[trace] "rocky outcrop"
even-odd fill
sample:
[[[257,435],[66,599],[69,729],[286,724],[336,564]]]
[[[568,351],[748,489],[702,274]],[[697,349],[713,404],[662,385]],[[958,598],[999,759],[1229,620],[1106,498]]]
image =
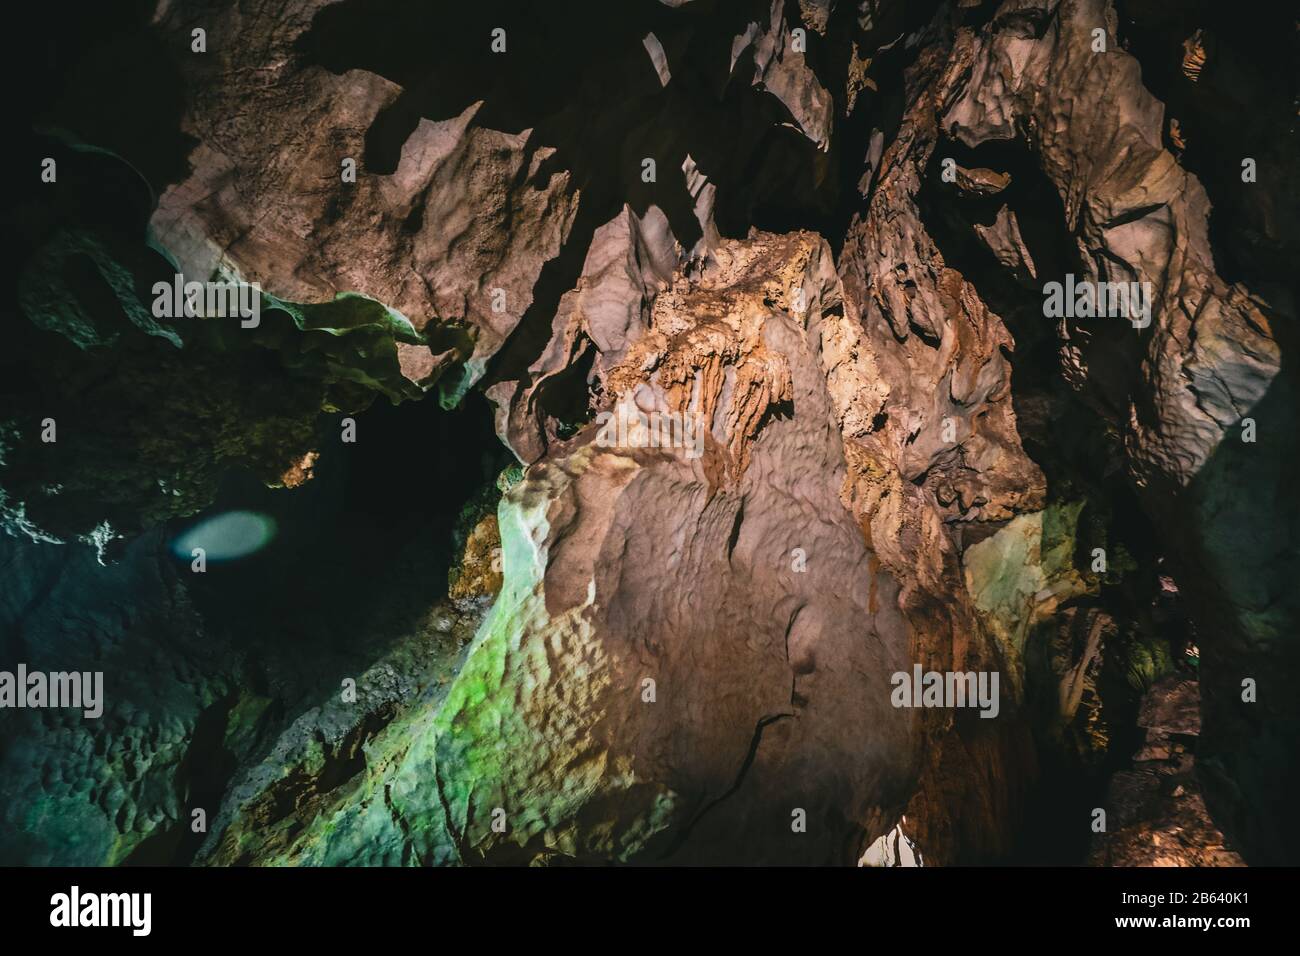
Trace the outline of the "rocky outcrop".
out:
[[[808,30],[801,26],[788,27],[784,14],[784,0],[773,0],[770,18],[766,23],[752,23],[732,42],[731,69],[734,75],[740,63],[753,62],[752,83],[771,92],[788,109],[796,127],[822,150],[828,149],[832,134],[832,97],[805,62]],[[813,30],[824,33],[827,23],[827,9],[816,4],[801,4],[802,13]]]
[[[655,300],[649,329],[604,381],[616,417],[576,435],[569,449],[531,470],[503,508],[506,587],[437,721],[436,773],[452,830],[467,860],[528,857],[827,862],[855,860],[863,822],[900,799],[903,781],[876,774],[879,766],[906,767],[912,745],[912,715],[889,707],[886,675],[905,666],[908,641],[891,578],[872,567],[863,536],[840,501],[844,454],[819,360],[820,312],[831,305],[822,287],[797,311],[793,301],[825,249],[818,239],[759,236],[723,247],[695,281],[679,276]],[[649,444],[663,421],[686,422],[675,444]],[[490,826],[497,807],[511,820],[503,833]],[[615,433],[623,417],[633,422],[624,435]],[[636,568],[659,568],[651,582]],[[661,514],[667,529],[643,518]]]
[[[1209,201],[1203,186],[1162,146],[1163,107],[1142,86],[1137,62],[1118,48],[1115,19],[1107,3],[1082,0],[1039,7],[1008,2],[981,33],[958,36],[951,71],[967,78],[944,94],[941,127],[946,135],[969,148],[1012,139],[1028,149],[1061,197],[1078,277],[1093,283],[1142,283],[1150,292],[1150,325],[1134,315],[1101,330],[1092,322],[1063,320],[1057,327],[1064,375],[1122,429],[1129,474],[1162,533],[1206,636],[1202,681],[1206,694],[1206,763],[1210,804],[1229,816],[1240,839],[1264,858],[1278,851],[1253,837],[1263,819],[1269,827],[1288,828],[1262,779],[1281,754],[1268,743],[1246,744],[1246,726],[1273,725],[1285,738],[1293,735],[1295,715],[1275,697],[1295,674],[1298,651],[1275,637],[1280,620],[1295,620],[1285,597],[1294,562],[1292,508],[1270,494],[1247,501],[1222,486],[1225,469],[1282,475],[1294,449],[1290,379],[1275,329],[1289,322],[1287,298],[1269,302],[1217,276],[1208,229]],[[1271,703],[1241,706],[1242,681],[1267,672]],[[1282,433],[1256,443],[1253,427],[1278,428]],[[1238,742],[1229,747],[1220,729]]]
[[[592,364],[607,413],[549,452],[505,497],[500,513],[504,587],[447,698],[403,747],[387,798],[403,821],[446,820],[423,831],[392,831],[421,860],[441,859],[451,846],[463,862],[645,861],[854,862],[870,830],[897,815],[942,724],[890,706],[889,674],[906,670],[918,650],[933,663],[978,665],[979,635],[947,624],[945,644],[919,626],[935,624],[940,594],[900,594],[900,584],[871,547],[871,520],[902,560],[916,560],[902,523],[922,510],[919,502],[880,515],[854,508],[843,431],[862,381],[849,379],[839,282],[817,237],[758,235],[723,245],[695,279],[677,272],[654,298],[648,328],[618,364],[599,351]],[[858,449],[853,468],[860,481],[870,467],[867,449]]]
[[[1242,32],[1208,10],[1089,0],[895,3],[769,0],[595,6],[580,17],[526,4],[437,10],[392,2],[290,0],[221,10],[174,2],[125,27],[173,90],[148,137],[113,95],[73,82],[21,148],[58,159],[61,178],[17,219],[31,252],[6,269],[14,316],[0,424],[0,517],[23,569],[2,622],[4,658],[121,664],[108,719],[89,730],[30,715],[5,725],[6,861],[240,864],[956,863],[1023,860],[1055,826],[1061,863],[1292,862],[1296,649],[1295,397],[1289,361],[1296,307],[1283,270],[1295,203],[1294,152],[1260,135],[1293,120],[1272,67],[1249,68]],[[162,554],[177,520],[238,494],[279,517],[286,546],[209,580]],[[144,292],[175,276],[258,284],[259,324],[213,314],[159,315]],[[899,706],[893,677],[916,669],[1001,677],[996,715],[953,706]],[[1100,801],[1113,826],[1088,849],[1085,812]],[[1239,132],[1254,158],[1210,140],[1219,123]],[[1252,96],[1261,119],[1230,118]]]
[[[475,124],[481,103],[468,104],[459,115],[440,122],[418,121],[387,175],[367,174],[367,134],[400,97],[401,87],[368,71],[331,74],[323,65],[304,66],[296,50],[327,3],[309,0],[251,14],[204,19],[209,52],[178,60],[189,82],[206,93],[192,102],[182,127],[203,145],[191,157],[191,174],[161,195],[151,225],[187,274],[231,273],[294,301],[322,302],[348,290],[382,301],[410,319],[416,330],[441,330],[432,348],[408,344],[401,349],[402,369],[409,379],[428,385],[454,358],[480,369],[526,312],[543,266],[557,255],[572,224],[576,203],[565,171],[544,169],[552,150],[534,143],[529,131],[511,135]],[[182,49],[193,26],[192,15],[176,7],[161,14],[157,29]],[[292,112],[294,123],[266,124],[253,117]],[[248,34],[269,38],[273,47],[241,42]]]

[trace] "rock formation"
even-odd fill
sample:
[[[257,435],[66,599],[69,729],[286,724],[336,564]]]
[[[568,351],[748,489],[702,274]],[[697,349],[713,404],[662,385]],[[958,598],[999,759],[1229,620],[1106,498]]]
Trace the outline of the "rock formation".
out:
[[[18,144],[31,185],[10,201],[24,254],[6,265],[5,401],[0,406],[0,559],[10,571],[0,610],[0,669],[105,670],[106,714],[98,723],[57,710],[0,712],[3,863],[600,864],[1295,863],[1299,668],[1294,348],[1296,216],[1294,24],[1261,2],[1246,20],[1197,1],[1170,9],[1142,0],[665,0],[576,6],[282,0],[248,7],[171,1],[144,15],[104,10],[63,37]],[[280,534],[256,556],[207,569],[176,543],[192,519],[238,509],[263,513]],[[160,314],[153,289],[174,279],[254,288],[258,319],[200,309]],[[996,708],[897,700],[915,674],[998,676]],[[105,74],[96,30],[141,58],[139,76]]]

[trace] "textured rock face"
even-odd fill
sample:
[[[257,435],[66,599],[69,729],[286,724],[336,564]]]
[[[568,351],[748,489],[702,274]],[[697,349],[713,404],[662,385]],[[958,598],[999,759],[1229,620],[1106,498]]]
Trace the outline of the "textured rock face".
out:
[[[221,765],[206,764],[199,756],[215,718],[218,728],[236,695],[221,657],[229,649],[204,640],[196,613],[176,587],[173,571],[148,560],[158,540],[153,536],[138,540],[121,562],[97,575],[96,587],[86,588],[84,564],[96,565],[93,551],[45,548],[8,538],[4,540],[6,576],[3,616],[6,633],[23,635],[23,661],[34,671],[102,672],[104,715],[91,721],[69,710],[32,710],[7,713],[3,742],[3,835],[0,839],[0,859],[43,865],[108,865],[166,860],[185,842],[184,811],[189,794],[223,786]]]
[[[807,29],[788,26],[784,14],[784,0],[773,0],[770,21],[764,24],[752,23],[732,44],[732,70],[744,58],[753,58],[752,83],[769,91],[788,109],[798,129],[824,151],[829,146],[832,123],[832,98],[807,65],[804,55]],[[815,5],[801,5],[803,18],[816,32],[825,32],[826,12]],[[794,29],[803,29],[804,37],[795,42]]]
[[[403,144],[390,175],[354,176],[367,157],[366,133],[397,100],[402,88],[372,73],[354,70],[335,76],[322,66],[302,68],[294,50],[326,3],[310,0],[218,19],[210,37],[214,56],[185,61],[188,81],[205,92],[190,107],[182,128],[204,145],[190,155],[191,173],[160,196],[151,226],[187,273],[204,276],[218,270],[229,271],[290,300],[325,302],[341,291],[356,291],[384,302],[410,319],[418,330],[446,325],[471,339],[460,351],[406,346],[401,355],[403,373],[425,384],[442,372],[453,357],[479,371],[526,312],[543,265],[559,253],[577,206],[565,172],[543,170],[552,151],[532,142],[528,131],[513,135],[475,124],[481,102],[442,122],[419,121]],[[162,16],[158,29],[181,45],[190,32],[190,14],[178,6]],[[293,123],[266,124],[251,118],[252,114],[293,115]],[[272,48],[241,42],[249,34],[269,38]]]
[[[1138,1],[887,2],[666,0],[561,13],[524,4],[436,11],[394,2],[299,0],[245,8],[172,3],[123,28],[178,93],[151,107],[148,139],[130,97],[70,81],[21,148],[60,160],[59,194],[22,201],[16,221],[31,250],[4,273],[14,320],[0,418],[0,524],[11,534],[0,660],[67,670],[104,662],[111,704],[102,723],[3,714],[4,862],[433,865],[588,863],[925,865],[1034,859],[1114,865],[1296,862],[1300,843],[1286,797],[1297,788],[1296,540],[1293,246],[1296,199],[1292,99],[1271,66],[1248,66],[1252,34],[1197,3],[1175,13]],[[165,556],[179,519],[244,494],[286,529],[281,549],[210,582]],[[210,315],[162,319],[144,293],[171,273],[258,283],[263,322],[253,330]],[[914,669],[1001,676],[998,712],[896,705],[894,675]],[[1050,285],[1137,289],[1124,316],[1046,309]],[[1253,179],[1215,132],[1227,127],[1259,161]],[[1090,845],[1089,813],[1100,804],[1115,825]],[[281,492],[231,491],[234,468]]]
[[[528,474],[503,505],[506,586],[439,719],[438,780],[457,842],[471,859],[558,854],[589,862],[606,858],[749,862],[851,862],[865,823],[901,801],[913,743],[913,716],[888,704],[888,675],[906,667],[909,641],[893,578],[873,563],[860,530],[840,500],[845,457],[822,367],[820,309],[831,307],[823,287],[812,310],[788,311],[805,277],[834,281],[815,266],[828,251],[814,236],[757,236],[723,246],[695,281],[678,276],[653,304],[651,327],[604,381],[608,395],[635,395],[630,414],[700,416],[702,455],[605,439],[594,424]],[[528,796],[504,835],[491,831],[492,808],[514,809],[521,793]],[[797,810],[819,822],[812,840],[790,829]]]
[[[1009,355],[1015,346],[1000,317],[991,312],[972,284],[948,265],[923,225],[916,202],[925,166],[932,160],[936,134],[933,92],[919,93],[894,142],[884,154],[866,213],[853,219],[841,261],[849,317],[861,325],[879,362],[879,376],[890,387],[881,437],[897,459],[903,478],[924,483],[948,517],[967,522],[999,521],[1042,506],[1045,492],[1043,477],[1021,447],[1011,400]],[[920,66],[933,72],[941,61],[932,56]]]

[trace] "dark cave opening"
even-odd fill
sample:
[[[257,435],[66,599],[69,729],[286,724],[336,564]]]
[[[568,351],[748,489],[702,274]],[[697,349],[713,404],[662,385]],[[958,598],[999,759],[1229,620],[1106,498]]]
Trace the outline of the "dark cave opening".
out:
[[[12,99],[19,133],[69,131],[82,141],[124,157],[157,190],[185,178],[188,155],[198,142],[180,128],[186,93],[184,75],[150,23],[156,5],[144,0],[127,0],[110,5],[78,5],[74,13],[58,2],[23,11],[30,20],[13,31],[14,38],[25,35],[25,40],[11,44],[10,56],[15,62],[14,76],[22,76],[22,95]],[[16,172],[7,182],[24,181],[27,166],[20,177]],[[7,151],[6,163],[15,160],[12,152]],[[114,77],[110,84],[103,81],[105,75]]]
[[[543,421],[548,438],[568,439],[581,430],[594,416],[594,410],[599,400],[599,394],[593,390],[594,378],[592,371],[597,352],[593,344],[587,340],[563,370],[540,383],[536,395],[537,410]]]
[[[211,562],[204,574],[191,574],[188,557],[175,559],[192,598],[207,623],[232,637],[232,643],[247,654],[255,672],[297,675],[287,688],[312,693],[364,668],[367,657],[378,657],[385,647],[375,639],[413,628],[422,613],[446,595],[457,521],[463,508],[513,460],[496,438],[486,400],[473,392],[459,409],[444,410],[432,399],[395,405],[380,400],[355,417],[356,443],[342,443],[341,415],[323,419],[318,429],[320,454],[311,479],[295,489],[268,489],[245,471],[229,474],[213,504],[190,520],[172,523],[172,535],[219,514],[243,510],[272,516],[279,531],[259,552],[227,563]]]
[[[1246,0],[1229,6],[1207,0],[1187,0],[1173,5],[1157,0],[1116,0],[1122,46],[1141,63],[1143,85],[1165,106],[1164,144],[1205,188],[1210,200],[1209,237],[1218,274],[1227,282],[1243,282],[1274,300],[1274,305],[1294,304],[1292,268],[1300,252],[1300,233],[1296,225],[1300,187],[1287,170],[1300,147],[1300,135],[1294,121],[1300,82],[1295,69],[1300,43],[1293,12],[1272,0]],[[1257,161],[1256,181],[1244,182],[1242,164],[1247,157]]]

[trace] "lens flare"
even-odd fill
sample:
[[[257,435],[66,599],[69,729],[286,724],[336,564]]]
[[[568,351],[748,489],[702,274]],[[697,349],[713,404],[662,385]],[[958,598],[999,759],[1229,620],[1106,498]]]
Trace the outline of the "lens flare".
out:
[[[190,559],[195,548],[201,548],[209,561],[231,561],[246,557],[262,549],[275,537],[277,527],[274,518],[261,513],[246,511],[231,511],[204,519],[175,538],[172,543],[172,551],[178,558]]]

